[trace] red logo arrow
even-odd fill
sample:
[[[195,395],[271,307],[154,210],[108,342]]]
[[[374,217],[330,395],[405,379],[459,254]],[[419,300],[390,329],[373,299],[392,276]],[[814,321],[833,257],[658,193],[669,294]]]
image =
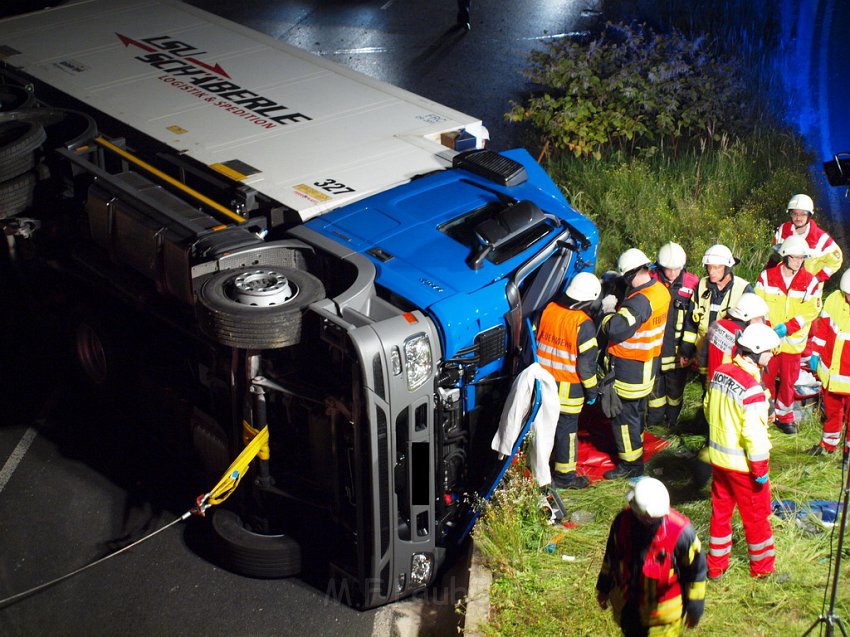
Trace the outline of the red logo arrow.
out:
[[[128,37],[116,32],[115,34],[121,41],[125,46],[133,45],[142,49],[149,52],[153,52],[157,50],[153,47]]]
[[[212,66],[192,57],[186,57],[185,59],[195,64],[212,72],[223,76],[229,79],[231,78],[221,67],[218,63]]]

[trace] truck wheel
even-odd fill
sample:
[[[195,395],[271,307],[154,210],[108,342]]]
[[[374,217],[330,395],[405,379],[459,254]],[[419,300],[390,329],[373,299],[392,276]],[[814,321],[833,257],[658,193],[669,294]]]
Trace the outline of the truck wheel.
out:
[[[0,183],[0,219],[11,217],[21,213],[32,205],[33,201],[34,188],[36,183],[36,178],[33,172],[28,172],[15,178]]]
[[[35,157],[34,153],[47,138],[43,126],[35,122],[13,120],[0,124],[0,182],[11,179],[33,168],[35,164]]]
[[[274,266],[263,266],[252,268],[242,268],[220,272],[206,281],[199,290],[196,311],[200,329],[204,334],[225,345],[236,348],[257,349],[283,348],[300,342],[302,314],[308,305],[324,297],[324,287],[319,279],[304,271]]]
[[[33,94],[22,87],[11,85],[4,85],[0,87],[0,112],[5,112],[29,108],[35,104],[35,98]]]
[[[301,552],[299,544],[287,535],[267,535],[256,533],[245,527],[240,517],[235,513],[227,509],[217,508],[213,510],[211,523],[222,564],[227,569],[240,575],[262,578],[280,578],[298,575],[301,569]]]

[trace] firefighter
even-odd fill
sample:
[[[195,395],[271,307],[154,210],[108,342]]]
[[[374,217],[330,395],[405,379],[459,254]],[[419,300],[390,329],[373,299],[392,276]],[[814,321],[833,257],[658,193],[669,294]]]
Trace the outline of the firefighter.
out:
[[[579,415],[584,404],[593,404],[597,398],[597,380],[596,371],[598,352],[595,325],[587,310],[600,297],[601,287],[599,279],[591,273],[583,272],[574,276],[561,298],[548,304],[542,314],[537,335],[537,361],[557,380],[560,403],[560,413],[555,433],[553,485],[558,488],[586,488],[590,482],[583,476],[577,476],[577,432]]]
[[[650,276],[650,260],[640,249],[630,248],[619,257],[618,268],[627,287],[626,296],[616,312],[604,316],[602,328],[607,339],[607,365],[613,372],[613,391],[620,403],[619,409],[611,414],[613,432],[619,460],[617,467],[604,473],[605,480],[643,475],[643,435],[648,397],[653,388],[660,361],[661,350],[670,302],[670,294],[661,282]]]
[[[805,263],[805,269],[814,275],[822,283],[826,282],[831,276],[840,270],[843,259],[842,251],[829,234],[819,227],[813,219],[814,211],[814,204],[812,198],[805,194],[794,194],[788,203],[787,209],[790,219],[778,227],[773,238],[774,249],[778,250],[784,240],[793,234],[803,237],[809,248],[809,257]],[[772,260],[767,267],[777,264],[780,260],[776,255],[772,255]]]
[[[693,294],[699,280],[697,276],[685,269],[686,253],[678,243],[670,242],[660,248],[657,256],[656,267],[652,273],[669,291],[671,299],[662,346],[660,366],[648,404],[647,425],[662,425],[665,421],[669,427],[673,427],[677,422],[682,406],[682,399],[687,378],[687,361],[679,354],[682,341],[692,342],[695,336],[692,332],[686,333],[684,329],[687,316],[693,313]]]
[[[761,372],[769,363],[773,350],[780,345],[780,336],[766,324],[753,324],[746,327],[737,338],[737,354],[731,363],[721,364],[715,371],[705,396],[704,407],[709,423],[709,457],[712,467],[710,539],[707,562],[709,579],[719,578],[728,569],[732,544],[732,517],[736,504],[742,519],[748,548],[751,577],[764,577],[774,571],[775,553],[774,541],[769,518],[771,514],[771,498],[769,478],[768,398],[761,384]]]
[[[822,438],[819,444],[806,451],[809,455],[820,455],[834,452],[840,440],[842,427],[850,420],[850,268],[841,275],[839,287],[826,298],[822,310],[812,326],[812,341],[813,349],[809,362],[810,369],[818,375],[822,385],[822,393],[825,416]]]
[[[682,635],[685,626],[692,628],[698,624],[704,609],[706,560],[696,533],[688,518],[670,507],[669,494],[663,483],[652,477],[641,477],[627,496],[628,506],[615,517],[610,530],[602,565],[596,586],[598,604],[604,610],[611,605],[615,620],[625,636],[670,637]]]
[[[779,250],[782,263],[761,272],[756,284],[756,293],[765,300],[769,308],[768,322],[782,340],[779,352],[771,361],[764,375],[764,385],[774,398],[775,424],[785,434],[795,434],[797,430],[793,410],[795,384],[800,372],[801,358],[812,322],[817,316],[821,306],[821,285],[818,279],[802,267],[809,250],[804,238],[798,235],[791,235],[784,240]]]
[[[706,338],[707,380],[711,379],[713,373],[720,364],[730,362],[734,357],[736,350],[736,339],[747,325],[764,322],[768,313],[768,307],[764,300],[756,294],[748,292],[743,294],[735,305],[727,310],[725,318],[719,319],[710,325]]]
[[[746,292],[753,292],[753,288],[748,281],[733,274],[732,269],[738,262],[728,247],[721,244],[715,244],[707,249],[701,261],[706,270],[706,275],[699,280],[694,298],[694,310],[685,328],[686,332],[692,334],[682,343],[681,350],[684,362],[689,363],[695,360],[700,374],[706,376],[706,344],[705,340],[709,326],[724,314],[727,309],[736,304],[742,294]]]

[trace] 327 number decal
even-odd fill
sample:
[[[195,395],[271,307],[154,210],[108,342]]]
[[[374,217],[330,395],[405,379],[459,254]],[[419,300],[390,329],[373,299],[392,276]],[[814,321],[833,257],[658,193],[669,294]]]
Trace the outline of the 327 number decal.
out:
[[[313,185],[329,193],[337,195],[356,192],[354,189],[333,179],[326,179],[322,181],[316,181]]]

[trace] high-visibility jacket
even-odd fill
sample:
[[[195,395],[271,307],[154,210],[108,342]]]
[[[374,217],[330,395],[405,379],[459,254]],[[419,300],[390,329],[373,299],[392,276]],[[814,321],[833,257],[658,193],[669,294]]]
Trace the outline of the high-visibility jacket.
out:
[[[819,354],[821,358],[817,371],[824,389],[834,393],[850,394],[850,306],[841,290],[836,290],[828,296],[818,317],[814,322],[812,332],[813,353]]]
[[[550,372],[558,383],[562,413],[579,413],[584,403],[585,395],[590,399],[596,396],[598,386],[596,371],[598,352],[595,324],[588,314],[581,310],[567,308],[556,302],[550,302],[543,311],[537,333],[537,355],[539,363]]]
[[[800,236],[804,237],[810,249],[810,257],[806,259],[804,266],[806,270],[816,276],[820,282],[824,282],[840,269],[843,261],[843,255],[841,249],[834,241],[831,236],[818,226],[814,220],[810,218],[806,232]],[[795,231],[793,223],[789,221],[782,224],[777,228],[773,240],[774,245],[780,244]]]
[[[710,379],[719,365],[732,361],[737,349],[736,342],[737,336],[746,328],[747,322],[730,317],[726,317],[716,321],[709,326],[706,338],[706,360],[707,378]]]
[[[685,329],[695,333],[692,345],[684,342],[681,348],[682,355],[688,358],[696,357],[701,373],[705,373],[706,361],[706,344],[705,339],[710,325],[719,318],[723,316],[729,307],[733,307],[744,292],[753,292],[753,288],[749,282],[740,277],[733,275],[731,280],[721,289],[706,276],[701,278],[697,286],[694,301],[694,308],[690,318],[690,323]]]
[[[662,347],[660,369],[666,371],[676,368],[680,347],[682,342],[694,343],[697,335],[693,329],[686,331],[684,326],[692,324],[687,319],[688,315],[693,312],[693,298],[699,279],[696,275],[683,269],[677,278],[673,281],[668,281],[661,270],[657,269],[652,272],[653,277],[659,280],[669,291],[671,299]]]
[[[605,329],[608,340],[608,354],[614,369],[614,389],[619,396],[628,399],[638,399],[651,393],[657,371],[670,303],[670,295],[666,287],[654,278],[645,284],[633,289],[627,296],[616,313],[606,317]]]
[[[645,627],[673,625],[677,628],[686,612],[696,622],[701,617],[704,607],[706,568],[700,542],[688,518],[673,509],[658,523],[656,528],[644,526],[627,507],[619,513],[612,524],[601,569],[597,581],[597,590],[608,595],[616,621],[620,623],[622,611],[627,604],[637,604],[641,623]]]
[[[780,346],[780,353],[799,354],[804,350],[811,325],[821,309],[822,296],[822,287],[820,281],[809,272],[801,268],[787,287],[781,272],[782,263],[761,272],[757,281],[755,292],[765,300],[769,309],[767,321],[770,326],[775,327],[784,323],[788,331]]]
[[[767,475],[769,467],[769,454],[771,447],[767,431],[769,402],[765,391],[761,384],[761,374],[757,365],[749,359],[737,354],[732,363],[720,365],[714,372],[704,398],[704,409],[709,425],[709,458],[712,465],[731,471],[750,473],[755,477]]]

